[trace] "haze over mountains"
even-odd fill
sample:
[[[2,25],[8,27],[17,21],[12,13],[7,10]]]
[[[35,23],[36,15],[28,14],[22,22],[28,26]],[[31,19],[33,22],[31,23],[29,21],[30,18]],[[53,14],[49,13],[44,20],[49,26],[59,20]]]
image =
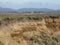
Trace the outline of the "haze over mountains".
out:
[[[10,13],[16,13],[27,12],[38,12],[36,13],[43,12],[60,12],[60,10],[57,10],[45,8],[22,8],[15,10],[17,9],[6,8],[0,7],[0,14],[2,12],[3,13],[7,13],[5,12]]]

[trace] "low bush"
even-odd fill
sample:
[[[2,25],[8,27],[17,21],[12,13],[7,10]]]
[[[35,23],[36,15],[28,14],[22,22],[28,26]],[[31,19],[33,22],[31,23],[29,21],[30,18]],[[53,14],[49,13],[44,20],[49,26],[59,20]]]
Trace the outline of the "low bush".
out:
[[[0,45],[5,45],[1,42],[0,40]]]

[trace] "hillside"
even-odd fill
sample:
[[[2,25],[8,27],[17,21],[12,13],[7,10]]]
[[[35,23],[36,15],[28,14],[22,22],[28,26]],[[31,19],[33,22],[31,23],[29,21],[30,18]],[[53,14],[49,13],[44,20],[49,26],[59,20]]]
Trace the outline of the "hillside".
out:
[[[20,18],[15,19],[17,18],[12,19],[8,18],[2,19],[0,19],[0,41],[5,45],[60,45],[60,17],[58,16],[49,16],[39,17],[38,15],[38,18],[33,16],[29,17],[31,16],[26,17],[25,15],[25,17],[23,16],[25,18],[18,17]]]

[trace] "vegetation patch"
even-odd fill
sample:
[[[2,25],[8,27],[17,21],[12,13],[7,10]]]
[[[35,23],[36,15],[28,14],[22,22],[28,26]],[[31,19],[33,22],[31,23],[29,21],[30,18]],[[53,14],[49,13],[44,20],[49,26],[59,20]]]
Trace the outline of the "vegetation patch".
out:
[[[0,40],[0,45],[5,45],[1,42]]]

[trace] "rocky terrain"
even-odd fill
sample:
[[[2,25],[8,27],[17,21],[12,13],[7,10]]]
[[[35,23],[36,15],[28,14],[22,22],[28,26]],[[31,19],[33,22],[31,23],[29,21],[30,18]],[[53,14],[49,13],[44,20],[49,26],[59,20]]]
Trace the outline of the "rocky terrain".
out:
[[[0,20],[0,39],[1,43],[0,41],[1,45],[60,45],[60,17],[55,16],[57,17],[51,16],[48,17],[48,16],[45,17],[40,20],[41,19],[37,20],[39,19],[36,20],[34,17],[35,20],[30,20],[30,17],[29,19],[25,19],[23,20],[19,19],[11,20],[8,18],[4,20]]]

